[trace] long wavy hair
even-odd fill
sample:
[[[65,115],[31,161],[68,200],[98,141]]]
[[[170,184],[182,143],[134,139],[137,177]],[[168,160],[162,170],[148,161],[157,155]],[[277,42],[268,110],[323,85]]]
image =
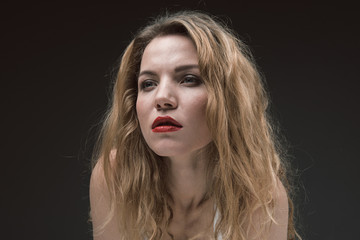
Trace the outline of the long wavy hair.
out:
[[[119,229],[122,234],[121,239],[161,239],[172,219],[172,210],[169,204],[171,196],[166,185],[167,164],[148,147],[142,135],[136,111],[137,81],[142,56],[145,48],[152,39],[161,36],[176,34],[187,36],[192,40],[198,53],[200,73],[208,92],[208,101],[206,111],[207,123],[212,136],[212,142],[205,148],[210,157],[210,169],[212,181],[208,195],[214,199],[220,217],[216,224],[215,233],[211,236],[216,239],[221,233],[223,240],[238,239],[246,239],[250,227],[248,223],[255,210],[259,208],[263,211],[265,218],[261,230],[263,234],[274,221],[274,191],[280,179],[289,192],[284,162],[280,158],[280,151],[268,112],[268,99],[261,76],[246,45],[221,21],[207,14],[190,11],[185,11],[159,17],[137,33],[124,52],[113,89],[112,102],[105,119],[97,147],[95,150],[94,159],[101,161],[108,190],[110,194],[110,209],[107,220],[103,223],[102,228],[113,218],[117,220]],[[295,231],[293,221],[292,201],[289,197],[289,207],[288,239],[295,239]]]

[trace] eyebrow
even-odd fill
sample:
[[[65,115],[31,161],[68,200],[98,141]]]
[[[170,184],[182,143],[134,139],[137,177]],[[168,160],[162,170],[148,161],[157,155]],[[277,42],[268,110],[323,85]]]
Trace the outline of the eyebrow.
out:
[[[193,65],[183,65],[175,68],[175,72],[179,72],[195,68],[199,68],[199,65],[195,64],[191,64]],[[144,70],[143,72],[142,70],[138,76],[139,77],[143,75],[148,75],[155,76],[156,74],[155,72],[148,70]]]
[[[147,70],[145,70],[141,72],[140,73],[138,76],[139,77],[143,75],[150,75],[155,76],[156,75],[155,72]]]
[[[194,68],[199,68],[199,65],[195,64],[191,65],[186,65],[180,66],[175,68],[175,72],[178,72]]]

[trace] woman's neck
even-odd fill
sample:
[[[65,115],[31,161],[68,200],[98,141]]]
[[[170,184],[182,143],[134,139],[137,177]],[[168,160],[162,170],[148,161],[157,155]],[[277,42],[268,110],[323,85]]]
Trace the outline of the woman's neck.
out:
[[[208,160],[203,155],[205,154],[193,154],[184,156],[170,157],[167,158],[169,166],[168,185],[171,194],[173,198],[174,207],[180,210],[185,211],[190,211],[198,208],[204,203],[208,190],[207,168],[208,164]]]

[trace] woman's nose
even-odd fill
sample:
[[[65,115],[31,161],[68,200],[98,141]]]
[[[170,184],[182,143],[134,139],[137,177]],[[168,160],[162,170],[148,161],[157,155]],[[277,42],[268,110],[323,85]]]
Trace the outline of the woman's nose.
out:
[[[175,86],[172,86],[175,84],[172,84],[170,80],[162,80],[158,86],[155,99],[155,108],[158,110],[168,110],[177,108],[177,103]]]

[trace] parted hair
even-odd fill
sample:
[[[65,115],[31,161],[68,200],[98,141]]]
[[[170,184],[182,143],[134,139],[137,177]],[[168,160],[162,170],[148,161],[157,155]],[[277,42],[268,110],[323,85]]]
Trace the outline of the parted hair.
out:
[[[281,158],[281,149],[268,113],[268,97],[264,87],[264,83],[248,48],[226,24],[214,17],[204,13],[188,11],[172,14],[166,14],[157,18],[137,33],[123,54],[113,88],[111,104],[106,115],[95,153],[93,165],[101,162],[110,198],[110,209],[107,220],[95,232],[100,230],[115,217],[122,235],[120,239],[160,239],[164,234],[168,234],[166,230],[172,218],[172,210],[169,204],[171,197],[166,184],[167,165],[162,157],[155,154],[147,145],[141,132],[135,106],[138,92],[137,82],[142,56],[145,48],[155,37],[177,34],[185,36],[192,40],[197,51],[201,77],[208,93],[206,112],[207,124],[213,140],[204,150],[209,157],[210,174],[212,178],[207,195],[214,199],[220,217],[216,224],[215,232],[211,237],[215,239],[221,234],[223,240],[238,239],[246,239],[250,228],[249,223],[255,210],[260,209],[265,217],[258,234],[265,234],[271,224],[276,224],[274,218],[274,191],[281,180],[289,194],[290,189],[287,179],[286,164]],[[295,239],[295,231],[293,221],[292,201],[289,196],[288,239]]]

